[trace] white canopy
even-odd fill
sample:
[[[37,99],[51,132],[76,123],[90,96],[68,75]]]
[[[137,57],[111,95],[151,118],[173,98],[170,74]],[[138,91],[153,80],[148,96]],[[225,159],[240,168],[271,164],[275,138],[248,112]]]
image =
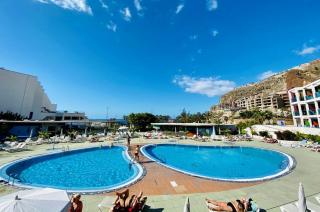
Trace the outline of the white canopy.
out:
[[[3,212],[31,212],[29,211],[36,212],[56,212],[58,211],[63,212],[67,211],[70,201],[66,191],[48,188],[42,189],[35,189],[19,191],[15,193],[0,197],[0,211]]]

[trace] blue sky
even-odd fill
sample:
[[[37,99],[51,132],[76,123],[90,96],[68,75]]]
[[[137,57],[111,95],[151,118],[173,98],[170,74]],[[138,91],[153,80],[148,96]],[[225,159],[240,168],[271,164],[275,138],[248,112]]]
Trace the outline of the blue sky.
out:
[[[320,0],[271,0],[267,1],[245,0],[240,1],[230,0],[76,0],[1,0],[0,5],[0,67],[38,76],[52,102],[57,103],[60,110],[83,111],[93,118],[105,118],[108,109],[109,117],[120,117],[131,112],[149,112],[174,116],[180,113],[183,108],[191,112],[203,112],[219,101],[219,96],[237,86],[256,81],[266,76],[318,58],[320,54]]]

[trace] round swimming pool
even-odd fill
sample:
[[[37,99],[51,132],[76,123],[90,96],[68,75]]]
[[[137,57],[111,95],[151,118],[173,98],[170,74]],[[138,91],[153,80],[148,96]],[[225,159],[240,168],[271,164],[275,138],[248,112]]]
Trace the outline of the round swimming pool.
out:
[[[0,172],[0,176],[6,180],[12,182],[16,185],[24,187],[49,187],[67,190],[69,192],[87,192],[108,191],[128,185],[136,181],[142,176],[143,170],[140,165],[131,162],[126,147],[120,146],[115,146],[111,147],[101,147],[82,149],[56,153],[32,157],[14,162],[1,167]]]
[[[164,144],[159,144],[157,145],[146,145],[141,150],[144,155],[150,159],[157,162],[162,165],[180,172],[191,175],[215,180],[245,182],[266,180],[278,177],[287,173],[294,167],[294,161],[292,157],[283,153],[275,151],[264,149],[250,147],[230,146],[202,146],[186,145]]]

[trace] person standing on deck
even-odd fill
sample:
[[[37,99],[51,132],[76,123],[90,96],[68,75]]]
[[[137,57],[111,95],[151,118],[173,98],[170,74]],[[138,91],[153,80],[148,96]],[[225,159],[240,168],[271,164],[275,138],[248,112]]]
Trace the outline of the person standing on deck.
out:
[[[127,137],[127,144],[128,150],[130,150],[130,146],[131,138],[128,132],[126,133]]]

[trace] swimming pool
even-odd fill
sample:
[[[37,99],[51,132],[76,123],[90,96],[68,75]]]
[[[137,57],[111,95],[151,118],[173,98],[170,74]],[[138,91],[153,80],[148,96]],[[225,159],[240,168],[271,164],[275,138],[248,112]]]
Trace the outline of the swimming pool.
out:
[[[100,147],[81,149],[32,157],[14,162],[1,167],[0,172],[0,176],[6,180],[10,178],[10,182],[18,186],[27,187],[49,187],[67,190],[69,192],[87,192],[110,191],[131,184],[139,179],[143,173],[142,167],[138,164],[131,162],[125,146],[114,146],[112,147]]]
[[[147,145],[141,148],[143,154],[150,159],[158,163],[167,167],[186,174],[209,179],[225,181],[248,182],[265,180],[275,178],[290,172],[294,166],[294,161],[292,157],[286,154],[280,152],[264,149],[250,147],[230,146],[198,146],[190,145],[168,144],[161,144],[155,145]]]

